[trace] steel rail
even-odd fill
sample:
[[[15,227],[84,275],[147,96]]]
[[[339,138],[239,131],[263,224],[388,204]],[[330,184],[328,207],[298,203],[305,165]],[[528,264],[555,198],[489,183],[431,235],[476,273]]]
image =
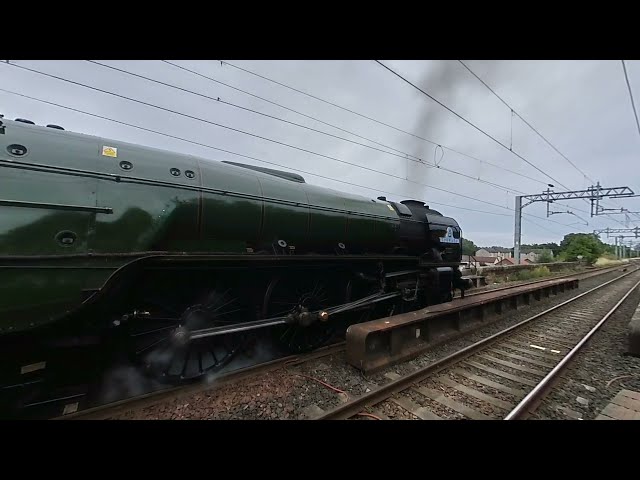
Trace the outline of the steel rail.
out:
[[[514,408],[503,420],[511,420],[518,419],[534,401],[538,399],[545,388],[556,378],[558,374],[572,359],[581,349],[584,345],[601,327],[608,319],[624,302],[635,290],[640,284],[639,280],[616,304],[580,341],[576,346],[571,349],[567,354]]]
[[[103,419],[129,410],[143,408],[183,396],[235,383],[256,375],[270,372],[286,366],[294,365],[326,356],[341,352],[345,349],[345,342],[339,342],[316,350],[307,354],[299,355],[291,355],[258,364],[245,367],[223,374],[215,379],[214,384],[199,382],[195,384],[175,386],[154,391],[141,395],[127,398],[92,407],[69,414],[51,418],[51,420],[70,420]]]
[[[315,418],[315,420],[346,419],[359,413],[367,406],[372,406],[385,400],[394,394],[404,390],[409,386],[426,378],[434,371],[444,367],[456,360],[471,354],[477,350],[488,345],[494,341],[529,323],[602,288],[627,276],[637,272],[640,268],[636,268],[578,295],[515,324],[488,337],[463,348],[405,376],[380,387],[370,392],[338,406]]]

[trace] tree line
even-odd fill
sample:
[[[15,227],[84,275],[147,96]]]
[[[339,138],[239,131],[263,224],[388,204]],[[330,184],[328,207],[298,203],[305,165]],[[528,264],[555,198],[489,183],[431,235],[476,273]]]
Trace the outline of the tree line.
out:
[[[603,243],[595,234],[575,233],[571,233],[564,236],[563,240],[558,244],[554,242],[539,244],[521,244],[521,252],[534,251],[540,251],[541,253],[538,259],[538,263],[546,263],[552,261],[554,258],[560,261],[574,261],[578,260],[578,256],[587,261],[592,263],[605,254],[615,254],[615,246]],[[462,247],[462,253],[465,255],[474,255],[480,248],[471,240],[463,238]],[[640,251],[640,243],[633,248]],[[510,249],[513,255],[513,248]]]

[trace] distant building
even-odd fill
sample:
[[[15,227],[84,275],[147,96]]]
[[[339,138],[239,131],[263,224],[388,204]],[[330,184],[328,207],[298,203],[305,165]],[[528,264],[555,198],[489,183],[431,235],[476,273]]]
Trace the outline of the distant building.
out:
[[[511,257],[507,258],[503,258],[499,260],[496,264],[496,265],[501,266],[515,265],[515,260]]]
[[[520,254],[521,262],[522,264],[526,258],[532,263],[536,263],[541,255],[546,252],[553,258],[554,256],[552,250],[548,249],[523,249]]]
[[[476,257],[492,257],[500,259],[507,258],[511,258],[513,257],[511,249],[502,247],[488,247],[486,248],[482,248],[476,252]]]
[[[491,257],[497,259],[494,263],[498,264],[503,259],[513,259],[514,257],[511,249],[502,247],[485,247],[476,251],[475,256],[476,259],[481,258],[485,259]],[[543,252],[547,252],[553,259],[553,252],[548,249],[521,249],[520,256],[520,263],[523,264],[527,260],[531,263],[536,263]]]
[[[520,262],[521,264],[526,262],[527,261],[530,263],[534,263],[536,262],[539,255],[540,254],[538,254],[534,252],[531,252],[527,253],[521,253],[520,256]]]
[[[462,255],[462,262],[466,268],[476,268],[478,267],[495,265],[499,259],[495,257],[489,256],[479,256],[475,255],[471,256],[467,255]]]

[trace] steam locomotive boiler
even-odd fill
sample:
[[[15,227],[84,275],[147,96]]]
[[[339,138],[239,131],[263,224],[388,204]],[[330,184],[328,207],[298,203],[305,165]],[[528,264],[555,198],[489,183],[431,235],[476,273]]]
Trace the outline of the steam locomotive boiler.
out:
[[[413,199],[397,203],[382,198],[366,198],[307,184],[301,175],[227,161],[216,161],[66,131],[57,125],[38,126],[25,119],[0,119],[0,337],[4,354],[14,345],[30,345],[20,368],[27,371],[47,367],[43,352],[67,345],[112,342],[159,377],[172,381],[196,378],[225,365],[245,344],[252,333],[270,331],[280,347],[294,353],[316,348],[328,339],[340,318],[360,321],[451,300],[452,288],[466,288],[457,267],[461,259],[461,230],[456,221]]]

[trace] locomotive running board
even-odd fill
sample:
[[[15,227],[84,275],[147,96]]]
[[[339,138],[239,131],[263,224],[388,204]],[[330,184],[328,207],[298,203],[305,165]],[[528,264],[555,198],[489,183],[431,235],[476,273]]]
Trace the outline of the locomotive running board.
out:
[[[579,287],[578,278],[566,278],[513,288],[505,292],[495,291],[460,299],[411,312],[383,318],[350,326],[346,333],[346,358],[348,363],[367,374],[376,372],[385,367],[409,360],[419,355],[429,348],[497,320],[507,313],[530,304],[532,299],[539,300]]]

